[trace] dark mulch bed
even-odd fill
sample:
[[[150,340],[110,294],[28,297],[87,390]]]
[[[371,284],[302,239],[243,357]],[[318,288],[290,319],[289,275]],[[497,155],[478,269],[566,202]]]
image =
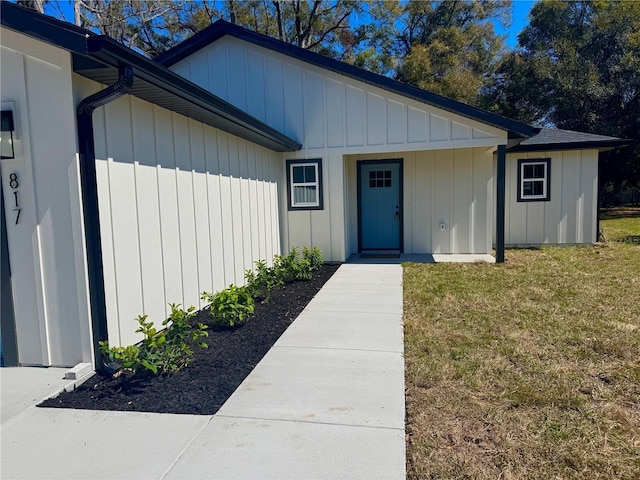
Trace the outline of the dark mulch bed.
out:
[[[215,414],[287,328],[337,269],[338,265],[325,265],[315,273],[312,280],[291,283],[274,290],[268,304],[256,303],[255,313],[246,324],[238,328],[210,331],[207,339],[208,349],[194,348],[195,354],[191,363],[174,375],[139,375],[123,374],[117,378],[97,374],[71,392],[63,392],[57,397],[46,400],[37,406],[67,408],[187,414]],[[196,320],[207,323],[208,311],[199,311]]]

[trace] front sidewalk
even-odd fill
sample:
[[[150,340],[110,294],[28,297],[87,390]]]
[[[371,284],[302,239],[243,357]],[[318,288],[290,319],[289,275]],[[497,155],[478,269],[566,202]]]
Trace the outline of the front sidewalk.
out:
[[[402,314],[402,269],[400,265],[344,264],[338,270],[215,416],[203,416],[87,411],[31,408],[2,425],[1,478],[262,478],[405,478],[404,381]]]

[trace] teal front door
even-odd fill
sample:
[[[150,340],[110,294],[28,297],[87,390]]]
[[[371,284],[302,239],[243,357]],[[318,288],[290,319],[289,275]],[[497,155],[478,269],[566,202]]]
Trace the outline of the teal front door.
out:
[[[359,250],[393,250],[402,251],[402,165],[401,160],[387,160],[383,161],[358,161],[358,193],[359,215]]]

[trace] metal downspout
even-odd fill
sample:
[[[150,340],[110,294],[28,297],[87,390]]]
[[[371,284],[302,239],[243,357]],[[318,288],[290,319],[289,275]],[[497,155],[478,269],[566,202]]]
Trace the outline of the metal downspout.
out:
[[[505,263],[505,212],[506,194],[505,189],[506,181],[505,177],[506,169],[506,145],[499,145],[497,156],[497,178],[496,213],[496,263]]]
[[[96,176],[94,135],[92,115],[95,109],[108,103],[127,93],[133,84],[133,69],[127,65],[119,65],[119,76],[117,81],[112,85],[83,99],[77,107],[77,121],[80,170],[82,194],[89,288],[95,367],[96,371],[104,370],[106,366],[101,355],[98,342],[108,338],[101,237],[99,218],[97,181]]]

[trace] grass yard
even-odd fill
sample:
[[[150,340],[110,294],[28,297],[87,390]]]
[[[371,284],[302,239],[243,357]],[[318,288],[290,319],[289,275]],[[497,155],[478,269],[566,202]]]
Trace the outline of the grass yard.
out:
[[[404,265],[404,290],[407,422],[407,469],[409,478],[538,479],[640,479],[640,241],[640,209],[611,211],[602,224],[608,242],[596,246],[509,250],[504,265],[470,264]]]

